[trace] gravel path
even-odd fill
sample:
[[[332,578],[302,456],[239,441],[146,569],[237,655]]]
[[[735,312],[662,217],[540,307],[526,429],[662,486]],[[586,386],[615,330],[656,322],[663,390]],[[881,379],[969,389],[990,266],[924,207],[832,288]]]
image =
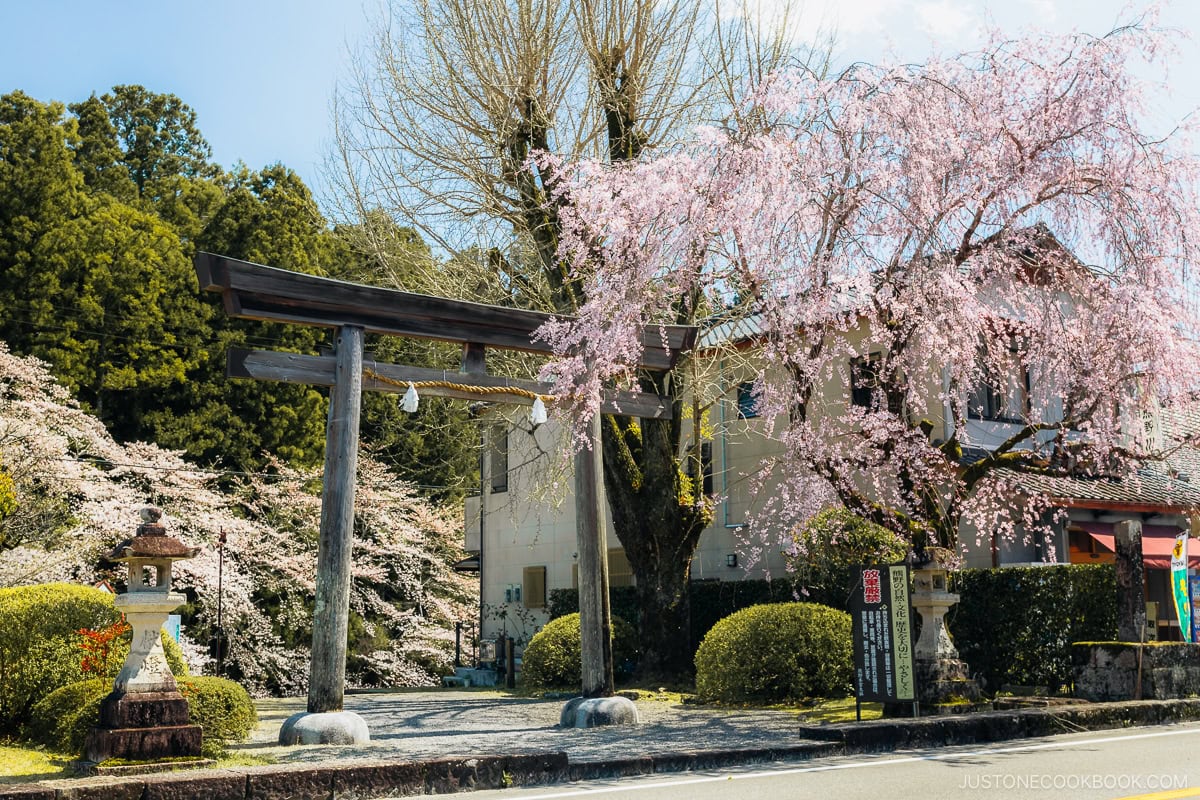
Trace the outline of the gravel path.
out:
[[[564,701],[515,698],[496,692],[473,690],[430,690],[346,695],[345,709],[360,714],[370,727],[372,742],[362,746],[281,747],[276,743],[280,725],[289,715],[305,709],[305,698],[268,699],[257,702],[261,722],[249,741],[232,748],[254,755],[270,756],[282,762],[313,762],[359,758],[420,759],[436,757],[564,751],[572,761],[596,761],[608,758],[686,751],[764,747],[800,744],[798,718],[789,712],[754,710],[715,710],[653,700],[637,700],[641,725],[584,729],[561,729],[556,726]]]

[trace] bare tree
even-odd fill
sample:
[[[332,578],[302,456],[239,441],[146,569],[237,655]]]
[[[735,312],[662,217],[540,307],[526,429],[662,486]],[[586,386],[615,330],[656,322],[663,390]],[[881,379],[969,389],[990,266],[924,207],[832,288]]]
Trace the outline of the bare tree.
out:
[[[378,25],[371,48],[358,60],[354,83],[337,98],[336,198],[347,221],[363,222],[381,210],[401,224],[413,226],[452,258],[413,272],[409,289],[570,313],[583,301],[579,278],[559,255],[559,211],[570,198],[556,192],[557,160],[597,157],[613,162],[635,161],[648,151],[669,147],[697,124],[754,125],[742,116],[737,97],[750,85],[792,60],[823,70],[825,50],[797,49],[786,36],[790,5],[784,2],[767,25],[743,2],[731,6],[691,0],[391,0]],[[698,407],[683,408],[687,366],[670,373],[642,375],[643,388],[675,399],[672,420],[634,422],[611,416],[602,425],[605,481],[615,531],[634,571],[642,609],[642,677],[672,679],[690,671],[687,590],[688,567],[713,505],[687,475],[699,476]],[[387,226],[356,223],[357,245],[377,259],[384,280],[388,273]],[[705,307],[700,296],[680,297],[675,321],[692,324]]]

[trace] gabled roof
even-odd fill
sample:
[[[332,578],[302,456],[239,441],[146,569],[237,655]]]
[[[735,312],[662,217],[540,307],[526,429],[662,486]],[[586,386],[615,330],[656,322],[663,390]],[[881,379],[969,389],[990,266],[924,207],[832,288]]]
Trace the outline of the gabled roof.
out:
[[[1088,507],[1126,506],[1131,510],[1158,511],[1165,513],[1178,513],[1200,507],[1200,450],[1192,444],[1200,433],[1200,404],[1193,402],[1160,411],[1159,419],[1165,458],[1159,461],[1145,462],[1132,476],[1121,478],[1091,474],[1064,475],[1024,472],[1003,467],[997,472],[1008,478],[1024,491],[1048,497],[1065,505]],[[974,463],[987,456],[987,451],[979,448],[965,448],[962,460],[964,464]]]

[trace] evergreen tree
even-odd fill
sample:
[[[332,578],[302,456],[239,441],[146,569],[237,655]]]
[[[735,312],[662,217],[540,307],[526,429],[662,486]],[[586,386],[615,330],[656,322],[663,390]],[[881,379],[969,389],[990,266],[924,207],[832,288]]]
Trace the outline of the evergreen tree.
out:
[[[204,305],[210,345],[189,378],[164,397],[161,408],[146,411],[162,445],[186,450],[193,457],[242,469],[258,468],[268,452],[297,465],[318,465],[323,455],[326,401],[321,391],[310,386],[231,380],[225,376],[225,355],[230,347],[257,348],[313,353],[326,341],[327,333],[319,329],[230,319],[212,295],[196,300]],[[242,167],[227,181],[222,201],[195,242],[198,249],[300,272],[319,273],[332,245],[330,234],[308,189],[294,172],[278,164],[256,173]]]
[[[7,340],[28,341],[29,329],[24,327],[26,311],[24,287],[34,269],[34,248],[47,229],[75,216],[83,199],[83,179],[73,163],[71,148],[77,144],[78,137],[74,121],[66,117],[64,107],[58,103],[44,104],[19,91],[0,97],[0,307],[4,312],[0,328]]]
[[[178,301],[196,291],[196,279],[173,231],[155,217],[105,196],[87,199],[80,214],[47,230],[34,248],[36,268],[23,288],[29,297],[27,315],[37,334],[26,349],[53,364],[58,378],[118,434],[135,439],[149,433],[131,413],[137,406],[121,399],[139,395],[155,397],[158,391],[183,381],[188,370],[196,365],[202,324],[193,304]]]
[[[125,202],[131,202],[138,196],[114,128],[105,105],[93,94],[87,101],[70,105],[70,111],[76,116],[79,139],[74,149],[75,163],[89,189],[94,193],[105,194]]]
[[[202,463],[253,471],[275,457],[304,468],[321,463],[327,399],[318,387],[231,380],[225,376],[226,353],[231,346],[315,353],[328,339],[326,330],[230,319],[215,296],[199,293],[191,261],[198,249],[306,273],[370,282],[379,275],[364,253],[362,230],[331,231],[300,176],[279,163],[255,172],[242,165],[227,174],[209,162],[210,149],[196,126],[195,113],[176,96],[155,94],[139,86],[124,86],[69,106],[42,103],[18,91],[0,100],[0,331],[15,353],[41,356],[86,407],[98,414],[119,441],[146,440],[183,451]],[[442,496],[457,496],[476,483],[475,431],[464,404],[427,400],[417,415],[400,413],[396,397],[370,393],[364,409],[363,438],[396,473]],[[418,235],[386,220],[394,257],[389,261],[416,290],[427,287],[427,276],[441,267]],[[459,353],[451,347],[385,338],[371,345],[383,360],[456,370]]]
[[[160,180],[181,176],[192,178],[214,178],[219,170],[210,163],[211,147],[197,129],[195,112],[175,95],[154,93],[139,85],[119,85],[101,97],[122,153],[122,162],[126,165],[140,197],[154,196]]]

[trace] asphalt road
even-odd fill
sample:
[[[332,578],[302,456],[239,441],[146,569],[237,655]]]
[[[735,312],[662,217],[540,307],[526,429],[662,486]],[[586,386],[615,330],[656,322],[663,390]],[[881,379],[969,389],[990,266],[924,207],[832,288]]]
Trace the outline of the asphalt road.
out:
[[[1200,797],[1200,723],[1118,731],[1081,733],[981,747],[970,746],[757,766],[709,773],[686,773],[561,785],[534,789],[515,789],[471,793],[472,800],[500,800],[576,798],[636,798],[640,800],[760,800],[764,798],[836,798],[840,800],[897,800],[905,797],[926,800],[969,800],[973,798],[1042,799],[1046,798],[1172,800]]]

